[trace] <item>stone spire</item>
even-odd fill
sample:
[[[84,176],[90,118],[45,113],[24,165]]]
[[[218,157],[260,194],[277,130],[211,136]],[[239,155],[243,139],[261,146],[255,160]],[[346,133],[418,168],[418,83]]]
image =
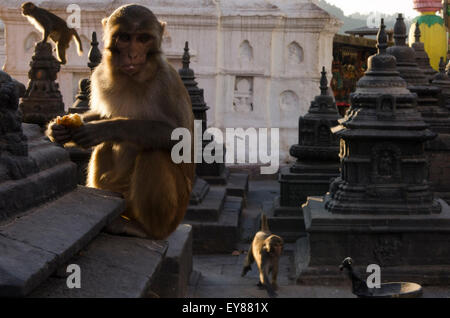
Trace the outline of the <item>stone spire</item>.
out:
[[[416,95],[407,90],[407,83],[401,78],[396,66],[396,58],[385,51],[386,41],[383,22],[377,37],[379,52],[369,58],[367,73],[358,81],[356,91],[351,94],[351,106],[341,124],[333,130],[341,140],[341,177],[336,179],[331,186],[329,199],[326,206],[330,212],[345,214],[421,214],[432,213],[437,208],[428,182],[428,167],[423,145],[425,141],[434,138],[436,134],[427,129],[428,125],[423,120],[416,108]],[[404,44],[406,27],[397,24],[395,30],[397,45]],[[401,52],[407,52],[408,47],[401,45]],[[412,67],[415,63],[409,62]]]
[[[188,41],[186,41],[182,61],[183,68],[179,70],[179,74],[191,98],[193,112],[196,120],[202,120],[202,128],[204,132],[207,127],[207,116],[206,112],[209,108],[206,104],[204,100],[204,93],[203,89],[198,88],[198,84],[195,80],[195,76],[194,72],[190,67],[190,61],[189,46]]]
[[[340,118],[333,96],[328,95],[328,81],[326,75],[325,67],[324,66],[321,73],[320,86],[321,94],[315,97],[306,115],[299,117],[299,134],[298,143],[290,147],[290,154],[297,159],[294,164],[281,170],[279,181],[281,185],[281,192],[280,203],[281,207],[294,207],[298,209],[299,205],[304,202],[308,196],[326,193],[329,187],[329,179],[337,177],[339,169],[339,141],[337,137],[331,133],[331,128],[337,125]],[[313,183],[314,187],[309,187]]]
[[[431,66],[429,57],[425,49],[424,45],[425,44],[420,41],[421,35],[420,27],[418,22],[416,22],[415,27],[415,42],[411,45],[414,50],[416,54],[416,61],[419,67],[423,70],[424,73],[428,78],[430,82],[437,73]]]
[[[209,109],[204,99],[204,90],[199,88],[198,84],[195,80],[195,73],[190,67],[190,62],[189,45],[186,40],[182,61],[183,67],[178,72],[190,96],[195,120],[202,120],[202,132],[204,133],[207,128],[207,110]],[[216,162],[209,164],[203,162],[196,165],[196,174],[209,182],[217,182],[222,184],[226,184],[229,172],[225,167],[224,163],[216,163]],[[206,140],[202,140],[202,153],[208,144],[214,140],[213,136],[211,136],[210,141]],[[221,145],[219,148],[223,149],[223,155],[225,154],[224,145]]]
[[[90,78],[84,78],[79,81],[79,85],[78,94],[76,95],[76,99],[73,105],[69,109],[69,113],[84,113],[90,109],[89,103],[90,87]],[[97,36],[95,30],[92,34],[91,48],[88,55],[89,62],[87,64],[90,69],[92,73],[96,67],[101,63],[102,55],[98,47],[99,44],[97,40]]]

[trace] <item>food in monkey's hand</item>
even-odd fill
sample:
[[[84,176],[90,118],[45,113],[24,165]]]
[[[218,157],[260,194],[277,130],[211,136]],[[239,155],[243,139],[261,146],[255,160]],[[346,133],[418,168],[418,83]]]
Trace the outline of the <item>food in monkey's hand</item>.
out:
[[[80,115],[78,114],[70,114],[62,117],[58,116],[56,119],[56,124],[65,126],[69,128],[75,128],[79,127],[83,125],[83,121]]]

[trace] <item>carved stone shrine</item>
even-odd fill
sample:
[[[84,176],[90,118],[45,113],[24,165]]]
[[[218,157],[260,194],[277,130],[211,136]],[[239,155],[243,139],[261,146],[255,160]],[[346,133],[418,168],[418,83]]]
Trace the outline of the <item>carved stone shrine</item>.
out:
[[[394,27],[394,33],[395,45],[387,49],[388,54],[395,56],[397,61],[397,67],[401,77],[407,82],[407,86],[410,91],[418,95],[417,108],[420,112],[425,122],[430,125],[430,129],[438,134],[437,138],[426,142],[425,146],[426,152],[430,160],[430,179],[434,192],[438,192],[440,196],[450,201],[450,160],[450,111],[441,105],[441,89],[436,84],[431,85],[428,78],[421,69],[417,66],[415,51],[405,44],[406,36],[406,26],[403,18],[400,13]]]
[[[57,75],[60,69],[60,64],[52,54],[52,47],[50,43],[42,43],[40,42],[35,44],[35,51],[30,64],[31,69],[28,74],[29,79],[28,86],[19,106],[23,114],[23,122],[28,123],[34,123],[43,126],[57,116],[64,115],[64,105],[58,84],[56,83]]]
[[[239,218],[244,202],[244,198],[248,188],[248,174],[230,174],[224,163],[207,163],[203,162],[196,164],[196,175],[190,199],[190,204],[186,210],[185,221],[193,226],[193,248],[196,253],[211,253],[230,252],[234,250],[239,239]],[[190,67],[190,59],[188,42],[185,43],[183,59],[183,68],[179,70],[180,76],[190,96],[195,120],[201,121],[202,134],[207,130],[207,119],[206,112],[208,108],[203,98],[203,89],[198,88],[194,72]],[[202,153],[206,145],[215,140],[202,141],[201,147],[198,151]]]
[[[295,257],[299,282],[307,281],[313,272],[324,280],[326,275],[339,277],[336,269],[341,260],[349,255],[361,264],[377,264],[381,266],[383,279],[412,279],[418,283],[443,281],[441,272],[450,273],[450,209],[445,201],[434,198],[430,185],[428,171],[428,161],[424,149],[425,142],[434,138],[436,133],[431,131],[416,108],[417,96],[407,89],[407,82],[401,78],[396,66],[396,59],[386,52],[387,38],[383,20],[378,35],[378,54],[369,57],[367,73],[358,81],[356,91],[351,94],[351,108],[333,131],[340,139],[341,174],[330,186],[330,193],[322,197],[310,197],[303,207],[307,237],[298,240]]]
[[[84,113],[90,109],[89,103],[90,87],[90,78],[84,78],[79,81],[79,88],[77,96],[76,94],[76,99],[73,105],[69,109],[68,113]],[[88,66],[91,71],[91,75],[94,70],[100,63],[102,58],[102,55],[98,47],[99,43],[97,40],[97,35],[95,31],[92,34],[91,48],[88,54],[88,60],[89,58]]]
[[[416,26],[414,34],[415,36],[415,41],[411,46],[414,50],[416,54],[416,61],[418,65],[423,71],[426,77],[431,81],[433,78],[437,73],[431,66],[429,57],[425,49],[424,43],[420,41],[421,35],[421,33],[418,22],[416,22]]]
[[[446,66],[444,59],[445,58],[441,58],[439,67],[440,69],[439,73],[438,73],[434,76],[432,80],[432,84],[440,88],[441,88],[441,106],[445,107],[446,109],[450,111],[450,78],[447,74],[445,70]]]
[[[318,195],[323,195],[328,192],[331,181],[339,175],[339,138],[331,133],[331,128],[337,125],[340,118],[333,96],[328,94],[328,81],[324,67],[321,74],[320,87],[321,93],[312,102],[307,114],[299,118],[299,136],[298,143],[290,148],[290,154],[297,159],[295,163],[287,167],[281,169],[278,180],[280,184],[281,195],[275,202],[273,213],[268,219],[271,230],[280,235],[286,240],[297,239],[301,234],[305,234],[303,216],[301,205],[306,202],[307,196]]]

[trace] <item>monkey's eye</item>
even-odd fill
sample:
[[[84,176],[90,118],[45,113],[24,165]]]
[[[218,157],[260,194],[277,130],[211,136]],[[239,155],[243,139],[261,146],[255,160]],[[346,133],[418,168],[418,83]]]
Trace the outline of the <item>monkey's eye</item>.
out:
[[[141,34],[137,36],[137,41],[141,42],[142,43],[147,43],[149,41],[154,39],[154,36],[149,34]]]
[[[131,40],[131,36],[129,34],[125,33],[119,33],[117,37],[118,41],[125,42],[129,42]]]

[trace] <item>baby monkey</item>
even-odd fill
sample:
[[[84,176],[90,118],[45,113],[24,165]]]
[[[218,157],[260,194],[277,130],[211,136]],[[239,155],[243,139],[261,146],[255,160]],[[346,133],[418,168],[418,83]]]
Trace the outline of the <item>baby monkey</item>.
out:
[[[22,14],[39,30],[43,33],[43,38],[42,43],[46,43],[49,36],[55,43],[57,48],[56,53],[61,64],[66,64],[66,51],[72,38],[74,38],[77,45],[78,53],[81,57],[83,53],[81,40],[76,30],[68,27],[66,22],[62,19],[54,14],[42,8],[40,8],[30,2],[22,3]]]
[[[251,263],[256,262],[259,272],[259,278],[258,287],[262,288],[266,288],[270,297],[276,297],[277,295],[275,291],[278,288],[277,283],[277,278],[279,263],[279,259],[282,253],[283,247],[283,239],[279,236],[272,234],[269,229],[266,215],[263,213],[261,217],[261,230],[257,232],[250,247],[244,263],[243,271],[241,277],[245,276],[247,272],[251,270]],[[272,273],[272,282],[269,281],[269,274]]]

